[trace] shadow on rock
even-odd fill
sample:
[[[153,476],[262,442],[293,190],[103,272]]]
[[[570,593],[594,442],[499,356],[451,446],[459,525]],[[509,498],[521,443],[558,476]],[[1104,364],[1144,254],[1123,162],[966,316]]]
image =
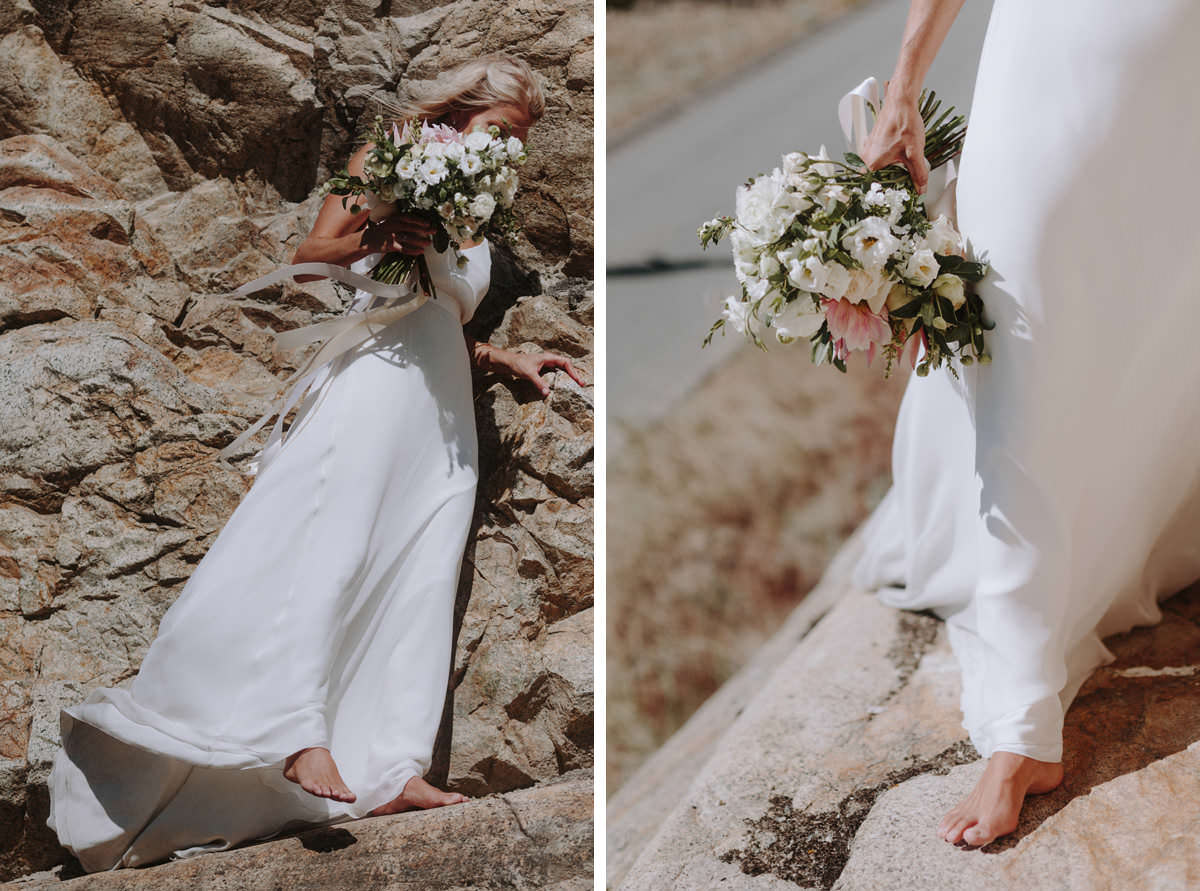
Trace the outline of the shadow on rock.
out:
[[[1066,716],[1064,730],[1064,783],[1053,792],[1028,798],[1016,831],[984,848],[986,853],[1000,853],[1013,847],[1076,798],[1113,779],[1140,770],[1157,761],[1181,751],[1200,738],[1200,671],[1195,664],[1200,648],[1200,584],[1162,602],[1163,622],[1155,627],[1137,629],[1105,640],[1117,661],[1097,671],[1084,686]]]

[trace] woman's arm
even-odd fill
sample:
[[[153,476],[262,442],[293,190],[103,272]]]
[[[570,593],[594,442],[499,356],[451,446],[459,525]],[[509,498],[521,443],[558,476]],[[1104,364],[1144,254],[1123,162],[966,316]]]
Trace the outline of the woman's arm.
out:
[[[918,100],[925,77],[964,0],[912,0],[909,11],[900,52],[894,74],[886,86],[885,102],[867,140],[862,156],[868,169],[875,170],[897,162],[907,166],[919,193],[924,193],[930,169],[924,155],[924,124],[920,116]]]
[[[325,200],[309,234],[297,248],[292,263],[319,262],[347,266],[370,253],[398,251],[409,254],[421,254],[431,240],[433,228],[431,223],[414,216],[398,215],[388,218],[378,226],[366,227],[369,212],[365,209],[355,213],[348,208],[355,203],[355,198],[330,194]],[[372,146],[369,142],[354,153],[347,166],[350,174],[362,177],[365,156]],[[294,277],[297,282],[317,280],[322,276],[302,275]]]
[[[476,340],[465,334],[466,340],[472,363],[482,370],[507,374],[512,377],[528,379],[536,385],[543,397],[549,395],[550,389],[540,375],[545,368],[560,368],[581,386],[586,385],[568,358],[550,352],[522,353],[504,349]]]

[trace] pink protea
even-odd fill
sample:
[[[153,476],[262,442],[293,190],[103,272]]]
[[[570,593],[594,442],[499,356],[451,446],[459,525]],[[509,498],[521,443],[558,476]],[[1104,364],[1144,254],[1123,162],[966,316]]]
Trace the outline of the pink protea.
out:
[[[844,359],[851,351],[868,350],[868,361],[874,358],[877,346],[889,342],[892,338],[892,332],[884,308],[879,314],[873,313],[865,302],[852,302],[843,297],[837,300],[822,298],[821,303],[833,342],[835,358]]]
[[[463,139],[463,134],[455,128],[445,124],[426,124],[422,126],[419,143],[426,144],[434,142],[447,143],[461,143]]]

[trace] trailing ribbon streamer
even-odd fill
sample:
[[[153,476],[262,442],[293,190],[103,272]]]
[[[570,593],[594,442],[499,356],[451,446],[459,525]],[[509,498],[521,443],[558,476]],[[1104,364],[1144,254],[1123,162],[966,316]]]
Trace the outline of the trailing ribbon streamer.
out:
[[[278,412],[278,418],[256,462],[252,462],[250,474],[256,474],[279,452],[284,442],[282,426],[284,418],[309,388],[322,367],[364,342],[380,330],[416,310],[430,299],[428,294],[414,291],[405,283],[388,285],[351,271],[345,267],[322,263],[302,263],[282,267],[267,275],[239,287],[233,294],[243,296],[298,275],[319,275],[351,285],[370,294],[390,300],[387,304],[362,311],[350,311],[340,317],[274,334],[278,349],[293,349],[327,337],[326,343],[281,384],[281,389],[288,389],[279,407],[271,409],[218,453],[217,462],[232,469],[229,458],[238,451]]]
[[[880,82],[874,77],[868,77],[858,86],[843,96],[838,105],[839,122],[846,140],[853,151],[861,156],[865,148],[873,120],[867,116],[871,106],[878,110],[883,98]],[[950,160],[945,164],[931,171],[923,198],[927,215],[932,220],[944,213],[957,229],[956,208],[956,192],[957,170],[954,160]]]

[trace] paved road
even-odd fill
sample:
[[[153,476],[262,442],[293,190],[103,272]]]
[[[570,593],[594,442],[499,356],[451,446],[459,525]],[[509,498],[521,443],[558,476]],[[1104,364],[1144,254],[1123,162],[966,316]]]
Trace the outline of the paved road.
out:
[[[735,285],[727,243],[702,253],[695,235],[696,226],[719,213],[732,212],[734,188],[750,176],[778,165],[780,154],[791,149],[815,150],[822,142],[835,154],[846,149],[835,115],[838,99],[870,74],[884,80],[894,68],[909,0],[882,0],[852,14],[691,104],[681,113],[621,144],[607,158],[607,399],[609,448],[620,448],[628,429],[638,429],[660,416],[742,343],[730,333],[701,351],[699,343]],[[962,111],[968,109],[991,0],[967,0],[927,78],[927,84]]]

